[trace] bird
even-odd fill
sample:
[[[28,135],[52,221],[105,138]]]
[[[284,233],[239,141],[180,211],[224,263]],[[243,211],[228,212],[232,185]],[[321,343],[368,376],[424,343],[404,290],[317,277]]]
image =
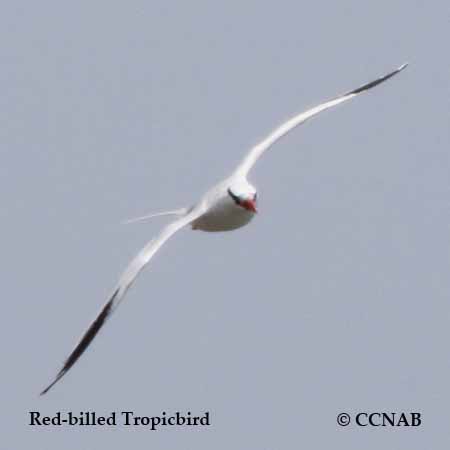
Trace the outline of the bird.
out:
[[[111,294],[95,319],[89,326],[76,345],[53,380],[39,395],[46,394],[75,364],[122,301],[127,291],[143,268],[147,265],[155,254],[176,232],[185,227],[189,226],[194,230],[199,230],[207,232],[221,232],[235,230],[248,224],[255,216],[257,212],[257,192],[254,186],[247,179],[249,172],[257,161],[273,144],[295,128],[309,119],[328,109],[332,108],[365,92],[386,81],[406,68],[409,63],[405,63],[396,69],[372,81],[345,93],[294,116],[276,128],[261,141],[252,147],[240,162],[231,174],[208,190],[194,206],[139,217],[128,221],[128,223],[144,220],[158,216],[175,216],[174,220],[163,227],[159,234],[147,243],[131,261],[123,272]]]

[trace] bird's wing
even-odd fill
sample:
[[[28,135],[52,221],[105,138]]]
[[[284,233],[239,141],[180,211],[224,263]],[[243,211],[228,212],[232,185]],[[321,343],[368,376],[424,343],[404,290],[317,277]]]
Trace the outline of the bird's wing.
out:
[[[121,276],[117,285],[109,299],[95,319],[90,325],[64,363],[62,368],[56,376],[54,381],[40,393],[42,395],[49,391],[51,387],[61,379],[75,363],[83,353],[93,340],[101,328],[122,300],[125,294],[140,272],[148,263],[153,256],[166,241],[176,232],[183,227],[187,225],[200,216],[204,211],[204,206],[200,205],[192,209],[189,213],[165,226],[157,237],[151,240],[135,257],[127,267]]]
[[[252,167],[265,150],[290,131],[310,118],[330,108],[338,105],[358,95],[363,92],[368,90],[387,80],[401,71],[408,65],[404,63],[402,66],[387,74],[358,88],[323,103],[293,117],[281,125],[262,141],[252,148],[235,170],[235,174],[246,176]]]

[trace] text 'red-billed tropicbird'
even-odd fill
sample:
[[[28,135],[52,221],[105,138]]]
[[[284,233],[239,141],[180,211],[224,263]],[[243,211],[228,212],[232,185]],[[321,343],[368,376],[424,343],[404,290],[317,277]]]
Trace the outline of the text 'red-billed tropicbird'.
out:
[[[133,259],[122,274],[107,302],[76,345],[51,384],[42,391],[41,395],[47,392],[64,376],[80,357],[93,340],[101,328],[123,299],[128,289],[141,271],[146,266],[157,251],[172,235],[185,226],[190,225],[192,229],[213,232],[234,230],[243,226],[251,221],[257,211],[257,196],[256,189],[247,181],[247,175],[260,156],[278,140],[299,125],[321,112],[338,105],[384,82],[404,69],[408,64],[404,64],[395,70],[377,79],[344,94],[323,103],[293,117],[278,127],[263,140],[252,148],[246,155],[231,175],[207,191],[195,205],[191,207],[137,218],[131,221],[141,220],[158,215],[175,215],[176,219],[164,227],[156,238],[151,240]]]

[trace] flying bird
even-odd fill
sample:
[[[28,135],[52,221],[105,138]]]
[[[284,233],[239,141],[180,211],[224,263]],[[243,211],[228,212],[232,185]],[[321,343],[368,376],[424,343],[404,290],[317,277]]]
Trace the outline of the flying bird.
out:
[[[402,71],[408,64],[404,64],[395,70],[373,81],[294,116],[271,132],[266,138],[250,149],[232,174],[214,186],[203,195],[197,203],[190,207],[141,217],[134,219],[129,222],[147,219],[154,216],[169,215],[177,216],[174,220],[163,228],[157,237],[148,242],[129,264],[119,279],[108,300],[75,347],[50,385],[42,391],[41,395],[47,393],[72,367],[91,343],[99,331],[122,301],[127,291],[138,275],[164,243],[180,229],[189,225],[194,230],[200,230],[208,232],[230,231],[245,226],[254,218],[257,211],[257,193],[255,188],[247,179],[248,174],[261,155],[277,141],[296,127],[311,118],[324,111],[340,104],[382,83]]]

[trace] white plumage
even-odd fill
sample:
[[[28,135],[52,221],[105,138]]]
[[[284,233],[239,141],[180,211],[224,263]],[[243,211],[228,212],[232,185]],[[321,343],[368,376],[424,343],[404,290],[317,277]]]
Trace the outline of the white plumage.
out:
[[[256,190],[247,180],[247,175],[260,156],[278,140],[299,125],[321,112],[338,105],[383,82],[395,75],[405,68],[408,64],[404,64],[397,69],[380,78],[351,91],[319,105],[293,117],[278,127],[263,140],[251,149],[231,175],[208,191],[193,207],[144,216],[134,219],[128,222],[142,220],[159,215],[174,215],[179,217],[164,227],[160,233],[145,246],[129,264],[121,276],[107,303],[103,306],[97,318],[93,321],[63,365],[54,380],[41,394],[45,394],[58,380],[62,378],[78,359],[93,340],[99,330],[124,298],[125,294],[138,275],[164,243],[175,233],[184,226],[189,225],[194,229],[210,232],[234,230],[245,225],[254,217],[256,211]]]

